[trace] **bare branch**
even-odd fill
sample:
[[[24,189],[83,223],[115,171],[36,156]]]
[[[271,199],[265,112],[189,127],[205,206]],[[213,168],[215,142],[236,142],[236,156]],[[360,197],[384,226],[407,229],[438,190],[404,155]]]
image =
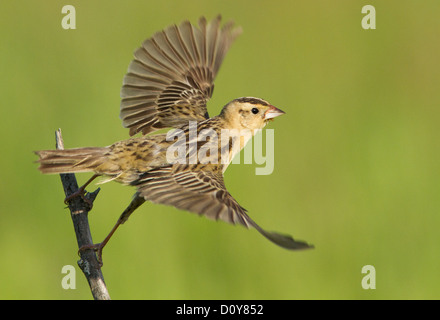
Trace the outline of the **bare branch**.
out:
[[[81,197],[72,198],[69,202],[69,207],[79,248],[85,245],[92,245],[93,243],[88,220],[88,213],[91,209],[90,203],[93,203],[100,189],[98,188],[95,192],[86,194],[87,202]],[[92,294],[95,300],[109,300],[110,298],[108,291],[106,287],[101,269],[95,253],[91,250],[85,250],[80,252],[81,258],[78,262],[78,266],[80,267],[88,281]],[[70,196],[78,190],[78,185],[74,174],[60,174],[64,190],[66,197]],[[56,148],[60,150],[64,150],[64,145],[61,133],[61,129],[58,129],[55,134],[56,136]]]

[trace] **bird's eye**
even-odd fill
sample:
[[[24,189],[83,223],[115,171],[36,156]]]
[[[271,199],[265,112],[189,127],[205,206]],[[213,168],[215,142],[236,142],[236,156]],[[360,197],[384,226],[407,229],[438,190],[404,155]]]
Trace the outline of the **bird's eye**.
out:
[[[258,108],[252,108],[251,112],[254,114],[258,114],[259,110]]]

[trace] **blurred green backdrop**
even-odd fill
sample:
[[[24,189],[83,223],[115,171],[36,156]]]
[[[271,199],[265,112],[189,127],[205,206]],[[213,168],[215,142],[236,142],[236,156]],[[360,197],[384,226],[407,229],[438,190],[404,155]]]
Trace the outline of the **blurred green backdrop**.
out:
[[[148,204],[140,208],[118,232],[104,251],[104,274],[112,299],[440,299],[440,237],[439,110],[440,4],[437,0],[413,1],[269,1],[169,1],[5,1],[0,4],[1,125],[0,190],[0,299],[91,299],[88,285],[77,265],[76,242],[59,177],[40,175],[32,150],[54,148],[54,130],[62,128],[66,147],[103,146],[129,137],[119,120],[119,92],[123,76],[135,50],[145,38],[169,25],[187,19],[195,23],[202,14],[211,19],[219,13],[243,27],[244,32],[232,47],[223,64],[209,108],[211,115],[217,114],[225,103],[239,96],[257,96],[268,100],[288,113],[270,125],[275,131],[275,170],[271,176],[255,176],[255,165],[230,165],[225,177],[227,187],[256,221],[269,230],[278,230],[313,243],[317,249],[303,252],[289,252],[274,246],[254,231],[213,222],[170,207]],[[135,191],[115,183],[104,184],[89,218],[95,242],[102,241]],[[361,7],[367,4],[376,6],[377,30],[363,30]],[[77,290],[63,290],[61,267],[70,264],[76,266]],[[63,30],[61,9],[64,4],[75,5],[77,30]],[[361,286],[363,265],[373,265],[376,269],[376,290],[364,290]],[[80,174],[77,179],[83,183],[90,175]]]

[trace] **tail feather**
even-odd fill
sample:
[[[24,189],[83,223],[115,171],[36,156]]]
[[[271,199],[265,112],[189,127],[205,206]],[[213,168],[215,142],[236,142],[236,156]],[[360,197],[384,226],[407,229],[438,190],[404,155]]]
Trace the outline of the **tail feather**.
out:
[[[95,169],[106,161],[105,155],[109,148],[93,147],[88,147],[86,148],[81,148],[62,150],[47,150],[35,151],[35,154],[39,156],[39,160],[37,162],[41,164],[38,169],[45,174],[69,173],[86,172],[95,171]]]

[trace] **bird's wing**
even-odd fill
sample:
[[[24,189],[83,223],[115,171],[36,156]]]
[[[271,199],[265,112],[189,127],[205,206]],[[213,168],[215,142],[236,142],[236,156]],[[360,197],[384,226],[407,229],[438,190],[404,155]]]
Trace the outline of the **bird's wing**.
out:
[[[224,184],[221,166],[211,165],[186,165],[177,164],[147,171],[143,176],[132,185],[137,185],[139,195],[155,203],[170,205],[180,209],[185,210],[203,215],[211,219],[218,220],[218,219],[234,224],[238,223],[246,227],[253,227],[269,240],[282,247],[289,249],[303,249],[313,247],[302,241],[296,241],[290,236],[266,231],[259,226],[246,214],[246,210],[229,194]]]
[[[219,16],[208,23],[204,17],[199,19],[199,29],[186,20],[178,26],[173,25],[144,41],[141,47],[134,52],[135,59],[130,63],[127,73],[124,77],[121,95],[120,117],[125,127],[130,129],[130,136],[140,132],[144,134],[163,128],[172,127],[179,127],[186,124],[191,120],[200,121],[208,118],[206,103],[212,96],[214,85],[214,80],[226,53],[237,36],[242,32],[240,27],[234,28],[233,22],[229,22],[220,27],[221,17]]]

